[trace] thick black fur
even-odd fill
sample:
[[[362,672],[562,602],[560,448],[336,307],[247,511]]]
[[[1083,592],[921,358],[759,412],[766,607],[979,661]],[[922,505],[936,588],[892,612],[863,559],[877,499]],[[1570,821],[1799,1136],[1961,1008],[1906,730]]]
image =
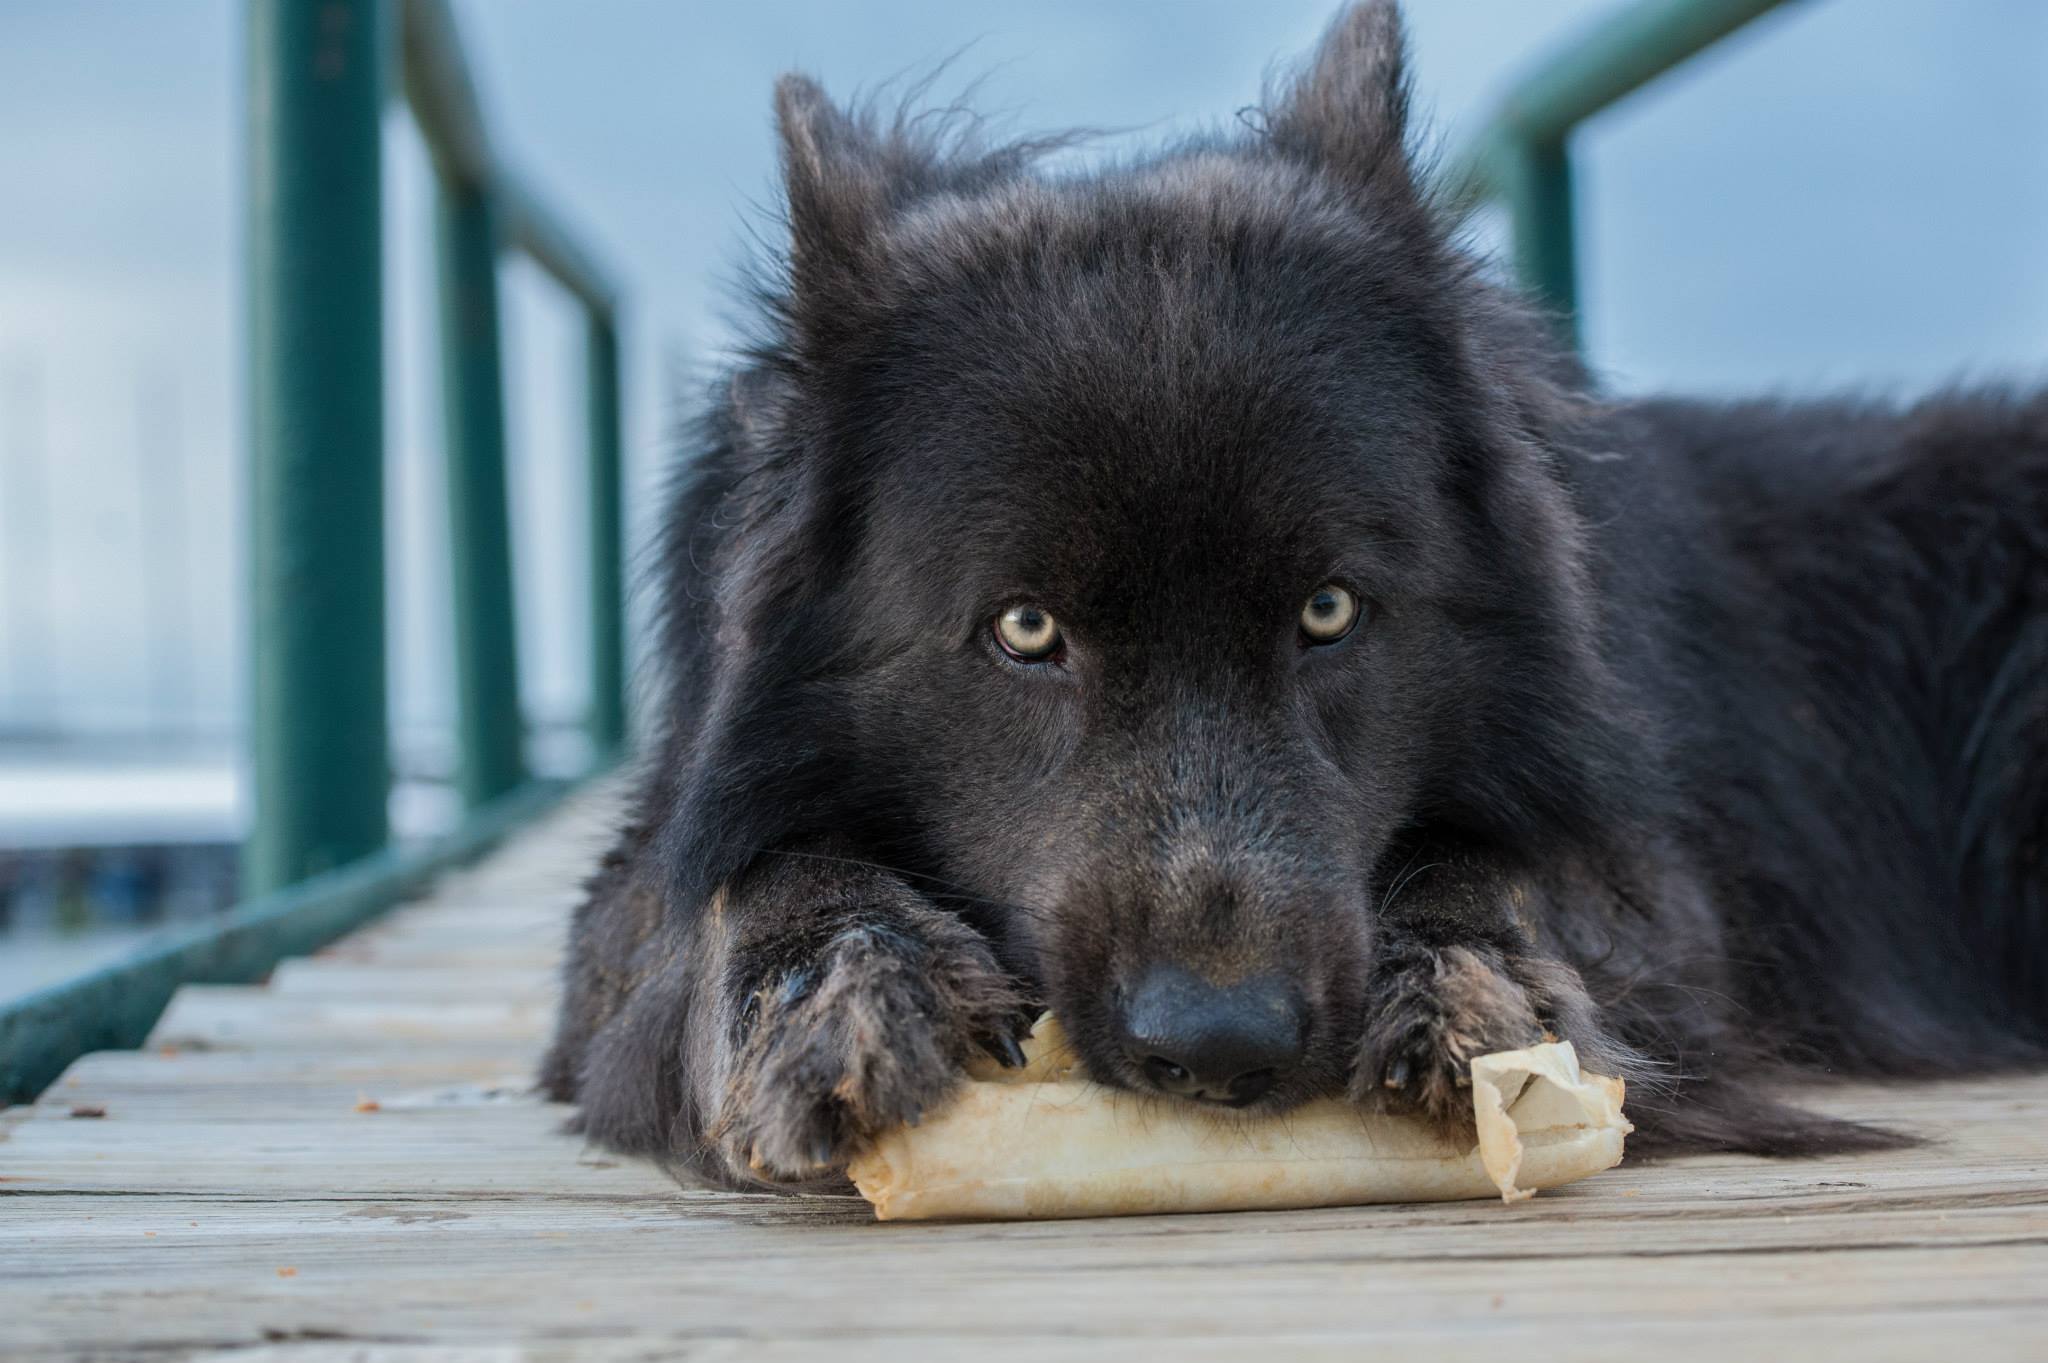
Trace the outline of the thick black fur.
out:
[[[1915,405],[1626,402],[1601,397],[1530,309],[1482,277],[1411,168],[1398,17],[1375,2],[1350,10],[1252,127],[1091,176],[1034,171],[1035,146],[985,149],[958,122],[841,111],[799,77],[778,87],[791,238],[784,270],[761,291],[766,336],[712,405],[670,513],[663,566],[669,687],[634,819],[575,920],[566,1006],[544,1081],[598,1139],[729,1183],[819,1187],[868,1135],[940,1102],[977,1051],[1010,1052],[1019,1018],[1055,1006],[1098,1079],[1137,1087],[1112,1026],[1120,989],[1160,960],[1221,980],[1283,972],[1311,1003],[1308,1062],[1263,1107],[1337,1093],[1455,1121],[1468,1057],[1553,1032],[1633,1084],[1631,1110],[1652,1145],[1796,1153],[1891,1140],[1780,1105],[1768,1089],[1791,1071],[1890,1076],[2042,1064],[2048,1035],[2048,396],[1975,393]],[[1057,660],[1020,665],[991,643],[990,621],[1020,601],[1048,609],[1066,629]],[[1303,646],[1301,602],[1330,581],[1370,602],[1369,618],[1337,645]]]

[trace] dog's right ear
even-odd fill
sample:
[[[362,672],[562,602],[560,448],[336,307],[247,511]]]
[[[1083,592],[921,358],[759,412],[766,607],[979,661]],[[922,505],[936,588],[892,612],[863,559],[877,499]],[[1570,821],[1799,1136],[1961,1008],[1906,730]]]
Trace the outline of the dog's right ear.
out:
[[[1396,0],[1361,0],[1337,15],[1299,75],[1267,105],[1267,136],[1274,149],[1324,171],[1358,192],[1413,195],[1414,183],[1406,143],[1410,99],[1403,26]]]
[[[778,79],[774,98],[791,237],[791,264],[797,290],[820,283],[824,277],[858,269],[888,202],[888,186],[873,132],[833,104],[816,80],[793,72]]]

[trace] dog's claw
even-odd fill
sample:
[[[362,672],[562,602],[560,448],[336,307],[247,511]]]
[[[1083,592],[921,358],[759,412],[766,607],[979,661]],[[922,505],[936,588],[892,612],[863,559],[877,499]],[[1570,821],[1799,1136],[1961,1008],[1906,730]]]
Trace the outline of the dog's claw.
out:
[[[1412,1074],[1411,1066],[1408,1058],[1402,1057],[1391,1061],[1387,1067],[1383,1080],[1384,1087],[1391,1089],[1400,1089],[1406,1086]]]
[[[815,1166],[824,1167],[833,1164],[834,1142],[829,1136],[820,1135],[813,1139],[808,1152],[811,1163]]]
[[[1020,1044],[1016,1038],[1005,1033],[1001,1033],[992,1037],[983,1044],[1006,1068],[1023,1068],[1029,1062]]]

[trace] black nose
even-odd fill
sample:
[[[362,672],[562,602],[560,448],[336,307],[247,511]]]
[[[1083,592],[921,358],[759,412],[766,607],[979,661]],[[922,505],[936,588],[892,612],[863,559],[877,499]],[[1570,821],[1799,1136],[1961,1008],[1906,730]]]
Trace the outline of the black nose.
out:
[[[1127,1052],[1149,1083],[1165,1093],[1237,1106],[1251,1104],[1271,1090],[1303,1057],[1307,1018],[1299,991],[1283,979],[1263,975],[1227,986],[1214,985],[1186,971],[1164,966],[1151,968],[1128,995],[1124,1019]]]

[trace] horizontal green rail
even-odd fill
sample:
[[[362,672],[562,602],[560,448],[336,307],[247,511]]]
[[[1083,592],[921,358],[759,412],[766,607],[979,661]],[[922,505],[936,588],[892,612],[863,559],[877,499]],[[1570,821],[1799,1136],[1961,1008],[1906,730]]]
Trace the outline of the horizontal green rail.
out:
[[[0,1102],[28,1099],[86,1050],[139,1044],[180,983],[257,981],[283,957],[308,952],[361,924],[546,807],[565,785],[531,778],[525,766],[508,496],[498,266],[505,251],[523,252],[581,303],[585,313],[591,710],[585,720],[598,771],[615,761],[627,734],[618,291],[596,258],[493,149],[447,0],[247,0],[247,278],[251,487],[252,827],[244,851],[243,904],[213,922],[161,935],[135,955],[86,977],[0,1008]],[[402,93],[430,150],[437,178],[441,354],[460,790],[467,814],[450,835],[417,847],[390,847],[384,517],[382,114],[394,93]]]
[[[454,21],[446,0],[405,0],[402,27],[402,90],[443,180],[488,187],[497,202],[500,236],[504,245],[524,253],[593,312],[610,317],[618,297],[608,272],[563,222],[494,155]]]
[[[1576,339],[1578,292],[1573,177],[1568,143],[1572,131],[1583,122],[1786,0],[1640,0],[1569,42],[1516,83],[1453,171],[1452,195],[1466,204],[1495,197],[1505,201],[1511,219],[1513,266],[1522,285],[1555,315],[1568,335]]]

